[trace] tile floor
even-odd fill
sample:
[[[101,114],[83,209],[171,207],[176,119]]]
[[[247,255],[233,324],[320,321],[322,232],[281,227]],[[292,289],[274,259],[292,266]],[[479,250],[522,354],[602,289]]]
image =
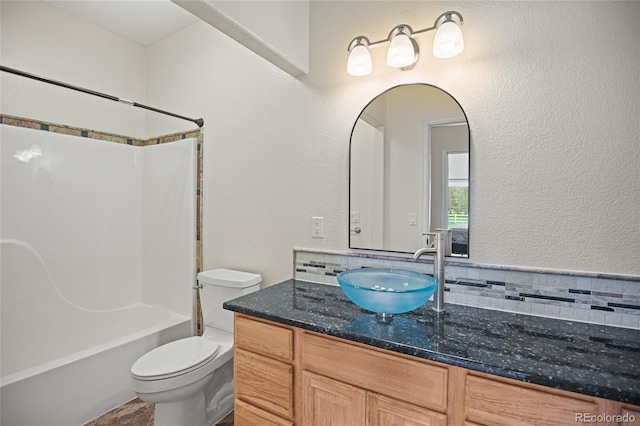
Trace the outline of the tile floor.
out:
[[[137,398],[117,408],[86,424],[85,426],[153,426],[154,404],[146,403]],[[234,426],[233,412],[218,423],[218,426]]]

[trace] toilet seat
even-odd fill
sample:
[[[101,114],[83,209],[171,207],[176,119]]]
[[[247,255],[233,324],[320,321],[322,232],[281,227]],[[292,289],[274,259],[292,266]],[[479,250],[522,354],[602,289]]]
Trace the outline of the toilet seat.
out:
[[[220,345],[218,342],[197,336],[177,340],[159,347],[145,354],[136,361],[131,368],[133,378],[144,381],[162,380],[183,375],[200,368],[214,359],[220,350]]]

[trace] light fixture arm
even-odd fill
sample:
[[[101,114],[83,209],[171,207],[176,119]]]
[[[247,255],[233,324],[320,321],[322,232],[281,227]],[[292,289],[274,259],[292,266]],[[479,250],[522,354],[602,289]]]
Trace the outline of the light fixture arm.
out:
[[[455,11],[447,11],[449,12],[445,12],[442,14],[437,18],[436,19],[434,23],[434,29],[437,25],[437,21],[444,16],[448,19],[450,19],[451,15],[455,15],[459,18],[460,25],[464,25],[464,21],[462,16],[459,12]]]
[[[406,35],[410,36],[414,34],[414,32],[410,26],[406,24],[400,24],[393,28],[390,32],[387,38],[380,42],[390,42],[392,38],[393,35],[397,32],[397,33],[401,33],[406,29],[408,30],[408,34]]]
[[[409,31],[409,36],[415,34],[409,25],[405,24],[400,24],[393,28],[390,32],[387,38],[379,40],[372,42],[365,36],[357,36],[349,43],[348,48],[349,52],[354,46],[354,42],[358,42],[362,40],[366,40],[368,47],[372,47],[383,43],[387,43],[391,41],[392,36],[396,30],[401,29],[407,28]]]
[[[366,45],[367,47],[371,45],[371,43],[367,37],[365,36],[356,36],[349,44],[347,50],[349,53],[357,44],[362,44],[361,41],[364,40],[366,41]]]
[[[418,34],[434,30],[436,30],[438,26],[438,22],[439,22],[441,18],[445,17],[445,21],[449,19],[451,19],[451,15],[455,15],[459,18],[460,25],[464,25],[464,21],[462,16],[459,12],[455,11],[448,11],[443,13],[436,18],[432,27],[427,28],[415,31],[413,34]]]

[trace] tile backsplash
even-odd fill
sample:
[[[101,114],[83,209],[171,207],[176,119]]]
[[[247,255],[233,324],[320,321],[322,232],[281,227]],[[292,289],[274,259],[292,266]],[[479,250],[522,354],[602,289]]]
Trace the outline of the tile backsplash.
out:
[[[640,276],[575,272],[474,263],[469,261],[447,258],[445,270],[445,302],[449,303],[585,322],[640,329]],[[301,280],[338,286],[336,275],[345,270],[364,267],[382,267],[407,269],[432,274],[433,268],[431,260],[426,258],[415,262],[412,257],[394,257],[382,254],[342,251],[294,248],[294,278]]]

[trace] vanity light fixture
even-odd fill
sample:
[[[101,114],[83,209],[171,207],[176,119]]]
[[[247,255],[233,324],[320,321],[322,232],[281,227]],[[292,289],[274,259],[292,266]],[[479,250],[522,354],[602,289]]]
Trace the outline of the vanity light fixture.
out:
[[[369,48],[385,43],[390,43],[387,54],[387,64],[392,67],[408,70],[413,68],[417,62],[419,54],[419,48],[414,36],[421,33],[436,30],[433,47],[433,55],[438,58],[451,58],[462,52],[464,48],[463,36],[459,26],[463,24],[463,19],[461,14],[455,11],[448,11],[437,17],[432,27],[413,31],[409,25],[402,24],[393,28],[386,39],[372,42],[365,36],[357,36],[348,45],[349,54],[347,68],[348,74],[355,76],[368,75],[372,69],[372,62]],[[459,19],[459,24],[451,18],[455,15]]]

